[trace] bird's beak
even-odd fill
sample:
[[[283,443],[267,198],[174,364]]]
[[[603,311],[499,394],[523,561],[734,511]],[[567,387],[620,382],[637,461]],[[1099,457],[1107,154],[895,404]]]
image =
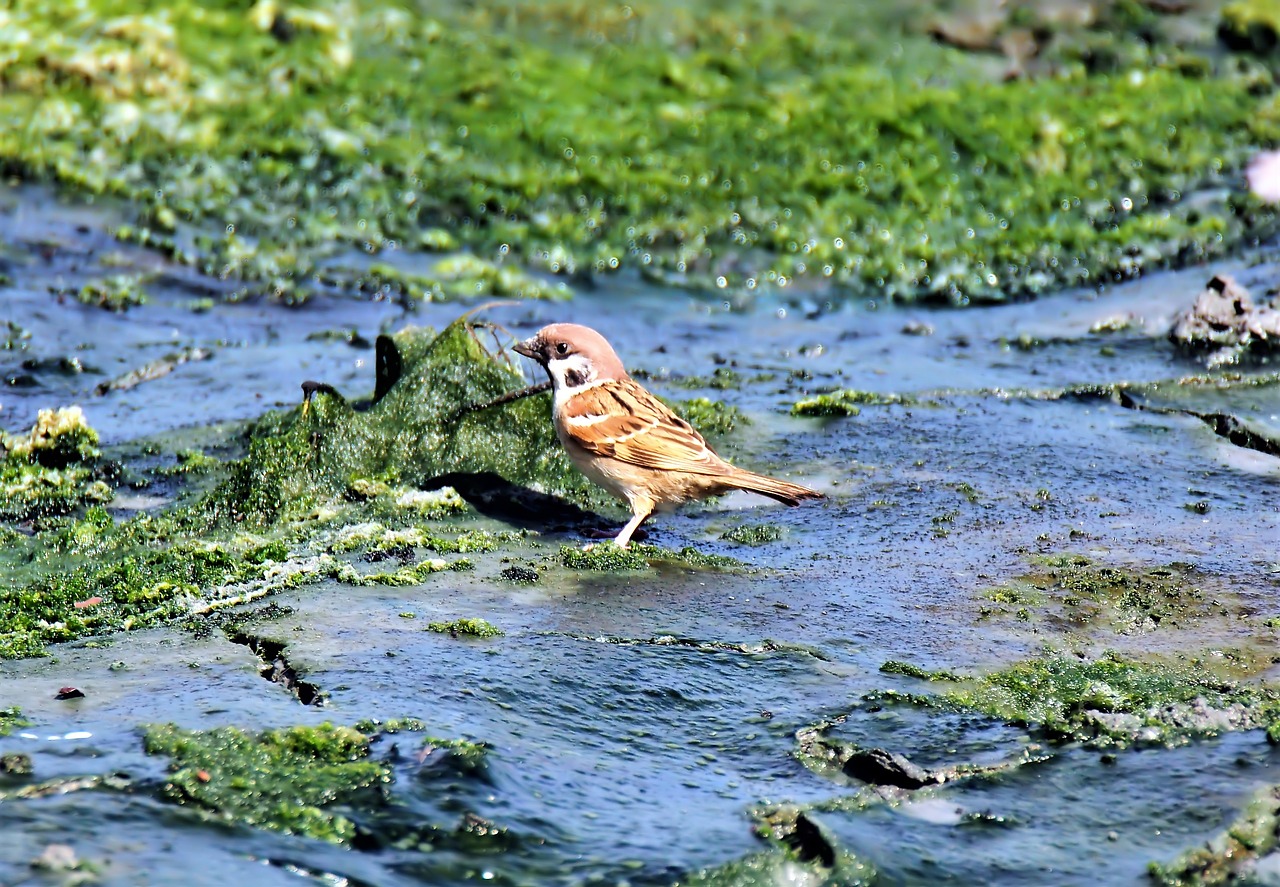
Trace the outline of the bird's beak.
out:
[[[514,351],[526,357],[533,359],[538,359],[539,353],[536,346],[536,336],[518,343],[513,346]]]

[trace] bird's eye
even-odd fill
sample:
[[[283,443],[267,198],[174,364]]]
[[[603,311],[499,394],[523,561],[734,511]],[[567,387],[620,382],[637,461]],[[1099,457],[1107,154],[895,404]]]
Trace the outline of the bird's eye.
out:
[[[568,344],[564,342],[561,342],[556,344],[556,350],[558,354],[563,355],[567,354],[569,349]]]

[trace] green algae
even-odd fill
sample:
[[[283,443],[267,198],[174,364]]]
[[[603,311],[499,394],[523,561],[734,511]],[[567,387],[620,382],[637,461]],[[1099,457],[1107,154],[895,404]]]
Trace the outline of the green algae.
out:
[[[907,662],[895,660],[888,660],[880,666],[879,671],[888,674],[897,674],[933,682],[959,682],[964,679],[949,671],[931,671]]]
[[[852,26],[862,15],[788,15],[759,7],[678,9],[650,2],[605,14],[575,3],[493,10],[488,4],[440,10],[437,18],[384,1],[340,12],[282,5],[279,21],[306,20],[283,37],[263,9],[183,3],[141,7],[118,0],[6,10],[1,27],[24,35],[4,61],[6,88],[0,107],[0,157],[8,171],[129,199],[138,215],[119,235],[289,303],[305,301],[339,250],[385,255],[384,268],[341,277],[336,284],[385,297],[398,290],[410,299],[493,292],[535,295],[501,280],[511,258],[557,274],[605,276],[624,269],[689,278],[712,288],[834,281],[872,294],[965,302],[1133,275],[1158,265],[1201,260],[1273,229],[1273,213],[1239,195],[1206,203],[1191,196],[1230,185],[1255,146],[1276,141],[1277,119],[1272,83],[1194,46],[1150,47],[1145,17],[1113,15],[1077,54],[1054,52],[1052,75],[997,82],[989,69],[919,35]],[[460,271],[461,285],[438,292],[439,272],[405,272],[393,261],[397,251],[452,248],[451,238],[497,269]]]
[[[1153,881],[1166,887],[1209,887],[1215,885],[1251,882],[1250,867],[1252,862],[1274,850],[1280,830],[1280,786],[1273,786],[1259,792],[1235,821],[1222,833],[1211,839],[1205,846],[1188,851],[1170,863],[1150,863],[1149,873]]]
[[[462,618],[457,620],[432,622],[426,627],[433,632],[448,634],[454,637],[463,636],[480,638],[484,639],[501,636],[505,633],[484,619],[474,618]]]
[[[413,328],[379,339],[379,375],[374,388],[385,393],[361,413],[334,390],[320,387],[295,411],[267,416],[251,430],[247,457],[231,467],[229,479],[212,492],[202,506],[210,522],[262,527],[302,517],[320,505],[341,500],[354,478],[390,478],[413,487],[447,475],[496,475],[509,483],[589,503],[602,497],[572,468],[556,443],[545,404],[532,398],[513,402],[485,414],[471,413],[454,419],[461,405],[487,402],[524,384],[519,372],[488,354],[473,329],[460,320],[433,338]]]
[[[1100,563],[1081,555],[1056,555],[1037,558],[1033,570],[1009,583],[983,593],[989,600],[999,603],[1048,609],[1058,618],[1080,625],[1103,620],[1120,633],[1127,634],[1185,625],[1194,620],[1214,615],[1225,615],[1228,610],[1216,591],[1193,566],[1177,563],[1157,567],[1115,566]]]
[[[1175,744],[1194,737],[1214,736],[1224,731],[1265,727],[1280,714],[1280,694],[1272,688],[1248,685],[1217,677],[1201,663],[1165,664],[1130,661],[1113,654],[1094,660],[1057,656],[1017,663],[939,697],[941,703],[975,711],[1031,728],[1055,741],[1078,741],[1093,747],[1123,747],[1133,744]]]
[[[570,467],[556,441],[544,403],[525,401],[457,419],[458,405],[487,401],[522,384],[520,374],[485,350],[477,330],[460,321],[437,335],[411,328],[379,340],[375,402],[359,412],[333,389],[317,389],[296,410],[265,415],[244,432],[242,459],[219,460],[191,452],[158,473],[202,485],[173,508],[119,522],[98,507],[74,517],[48,519],[34,537],[15,533],[0,554],[6,585],[0,593],[0,658],[41,655],[50,643],[195,617],[285,589],[327,579],[357,585],[421,586],[443,571],[473,569],[471,554],[491,552],[524,536],[473,530],[446,534],[420,524],[461,513],[467,505],[446,483],[481,478],[506,485],[506,498],[560,496],[589,507],[604,496]],[[81,463],[98,459],[97,439],[77,409],[44,413],[31,435],[6,438],[6,466],[44,478],[73,472],[82,485],[56,501],[39,500],[45,513],[73,512],[91,498],[90,470]],[[649,555],[690,566],[717,565],[714,557],[654,550]],[[397,569],[368,571],[344,559],[354,554],[370,562],[395,557],[403,563]],[[27,513],[31,501],[11,497]],[[421,552],[448,556],[419,558]]]
[[[796,402],[791,409],[791,415],[810,417],[851,417],[859,415],[863,405],[912,405],[917,402],[913,397],[894,394],[885,394],[849,389],[843,389],[838,391],[816,395]]]
[[[720,538],[741,545],[757,547],[779,541],[783,536],[782,528],[772,524],[745,524],[730,529],[721,534]]]
[[[702,434],[707,437],[721,436],[729,434],[739,426],[747,423],[747,419],[738,408],[717,400],[706,398],[694,398],[670,404],[679,415],[688,421]]]
[[[583,548],[567,545],[561,547],[557,559],[561,565],[571,570],[608,572],[635,571],[647,569],[649,565],[648,560],[638,544],[632,544],[625,548],[606,542]]]
[[[693,569],[729,570],[743,568],[742,562],[730,557],[703,553],[688,545],[678,550],[665,549],[654,545],[633,542],[626,548],[621,548],[610,541],[581,548],[567,545],[561,547],[555,558],[563,567],[578,571],[623,572],[645,570],[653,564],[662,564]]]
[[[341,811],[384,804],[386,787],[393,778],[389,768],[370,759],[369,737],[357,730],[326,723],[315,727],[293,727],[250,734],[231,726],[202,732],[169,725],[147,727],[143,744],[148,754],[169,756],[172,768],[161,793],[167,800],[202,812],[210,818],[337,843],[349,843],[357,833],[356,824]]]

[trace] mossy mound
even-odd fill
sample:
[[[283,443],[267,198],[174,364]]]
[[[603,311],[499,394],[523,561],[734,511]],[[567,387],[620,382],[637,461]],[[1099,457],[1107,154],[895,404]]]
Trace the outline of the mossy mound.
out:
[[[428,625],[428,630],[439,633],[449,634],[454,637],[465,636],[485,639],[502,636],[504,632],[484,619],[474,618],[462,618],[451,621],[443,621],[433,622]]]
[[[262,527],[307,514],[323,503],[338,501],[368,482],[401,483],[418,488],[459,475],[489,477],[541,493],[566,496],[578,502],[602,501],[602,496],[570,465],[556,441],[546,398],[531,397],[485,411],[461,413],[467,405],[485,403],[526,384],[520,373],[488,352],[479,340],[481,333],[461,319],[437,335],[412,327],[378,341],[375,401],[360,412],[334,390],[321,386],[301,406],[287,414],[269,416],[257,424],[250,437],[248,455],[233,467],[230,476],[199,507],[213,523]]]

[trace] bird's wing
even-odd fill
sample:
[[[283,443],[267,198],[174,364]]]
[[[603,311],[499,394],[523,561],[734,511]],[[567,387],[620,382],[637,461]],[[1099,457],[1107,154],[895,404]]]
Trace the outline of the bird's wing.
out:
[[[647,391],[630,379],[608,381],[591,387],[569,399],[562,409],[561,418],[568,437],[581,448],[597,455],[616,459],[644,468],[714,475],[724,473],[728,467],[708,446],[700,434]]]

